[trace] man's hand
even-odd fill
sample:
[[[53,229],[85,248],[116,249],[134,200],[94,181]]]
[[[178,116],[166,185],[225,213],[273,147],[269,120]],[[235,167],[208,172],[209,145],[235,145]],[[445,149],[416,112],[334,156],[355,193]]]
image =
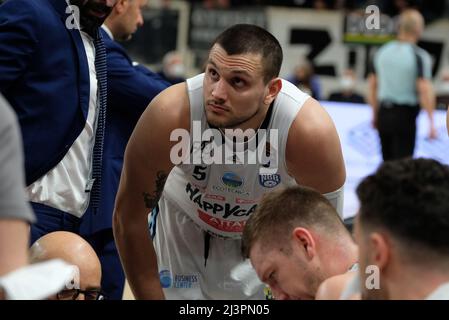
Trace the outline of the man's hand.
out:
[[[377,130],[378,128],[378,114],[377,112],[373,112],[373,115],[371,123],[372,127]]]
[[[438,138],[438,134],[436,129],[433,123],[430,126],[428,138],[431,140],[436,139]]]

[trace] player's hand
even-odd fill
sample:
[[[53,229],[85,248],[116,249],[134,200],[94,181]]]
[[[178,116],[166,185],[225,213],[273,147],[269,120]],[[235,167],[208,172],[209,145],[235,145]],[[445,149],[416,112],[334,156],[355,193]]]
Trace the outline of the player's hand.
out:
[[[378,129],[378,120],[377,113],[375,116],[374,114],[371,122],[371,124],[374,129]]]
[[[432,124],[430,127],[429,133],[428,137],[430,140],[437,139],[438,136],[437,131],[434,125]]]

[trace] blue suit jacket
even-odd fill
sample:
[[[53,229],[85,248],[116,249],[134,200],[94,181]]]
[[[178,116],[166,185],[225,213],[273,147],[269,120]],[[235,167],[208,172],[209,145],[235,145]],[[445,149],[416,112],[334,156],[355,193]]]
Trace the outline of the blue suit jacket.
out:
[[[64,0],[9,0],[0,5],[0,91],[10,103],[17,114],[21,127],[24,145],[26,177],[27,186],[38,179],[60,162],[84,127],[88,110],[89,92],[89,77],[87,59],[79,30],[66,28],[66,21],[69,16],[66,12],[67,5]]]
[[[81,226],[83,233],[92,233],[112,226],[112,217],[115,199],[119,183],[123,162],[125,148],[132,132],[140,116],[154,97],[170,85],[159,76],[141,65],[134,66],[131,60],[122,46],[111,38],[102,30],[103,37],[107,52],[108,92],[108,101],[102,171],[102,184],[100,208],[95,215],[86,215]]]

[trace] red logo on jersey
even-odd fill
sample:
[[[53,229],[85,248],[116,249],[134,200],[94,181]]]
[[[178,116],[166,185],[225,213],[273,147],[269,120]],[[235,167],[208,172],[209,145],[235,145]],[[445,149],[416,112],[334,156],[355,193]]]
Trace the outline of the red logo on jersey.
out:
[[[206,194],[205,197],[206,199],[210,199],[222,201],[224,201],[227,199],[224,196],[211,194]]]
[[[223,220],[213,216],[211,216],[200,210],[198,210],[199,218],[204,222],[214,228],[221,231],[230,232],[234,232],[239,233],[243,232],[243,231],[246,221],[231,221]]]
[[[236,199],[236,203],[239,204],[253,204],[261,202],[258,200],[260,199],[242,199],[237,197]]]

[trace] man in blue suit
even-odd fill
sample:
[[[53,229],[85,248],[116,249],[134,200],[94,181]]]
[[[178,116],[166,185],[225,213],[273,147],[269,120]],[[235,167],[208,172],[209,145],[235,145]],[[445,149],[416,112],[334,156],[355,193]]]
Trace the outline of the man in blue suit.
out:
[[[24,146],[27,193],[38,220],[31,228],[31,242],[51,231],[63,230],[79,233],[82,219],[96,216],[98,205],[93,205],[92,191],[99,188],[99,170],[95,163],[101,163],[101,148],[103,136],[97,134],[104,125],[103,121],[107,95],[106,80],[106,56],[99,28],[111,11],[117,0],[7,0],[0,7],[0,91],[10,103],[17,114],[21,128]],[[108,198],[110,194],[104,194],[102,198]]]
[[[108,109],[106,121],[105,141],[102,170],[102,196],[99,209],[96,215],[85,216],[81,225],[81,232],[92,245],[101,259],[103,273],[102,288],[109,293],[108,298],[118,299],[122,297],[124,282],[124,275],[119,257],[116,249],[112,231],[112,218],[115,196],[117,191],[121,173],[125,148],[129,138],[140,116],[153,98],[160,92],[169,86],[169,83],[163,80],[156,74],[144,67],[133,63],[122,46],[114,40],[123,41],[129,40],[134,32],[143,25],[142,10],[148,0],[118,0],[116,5],[102,27],[103,38],[107,51],[108,85]]]

